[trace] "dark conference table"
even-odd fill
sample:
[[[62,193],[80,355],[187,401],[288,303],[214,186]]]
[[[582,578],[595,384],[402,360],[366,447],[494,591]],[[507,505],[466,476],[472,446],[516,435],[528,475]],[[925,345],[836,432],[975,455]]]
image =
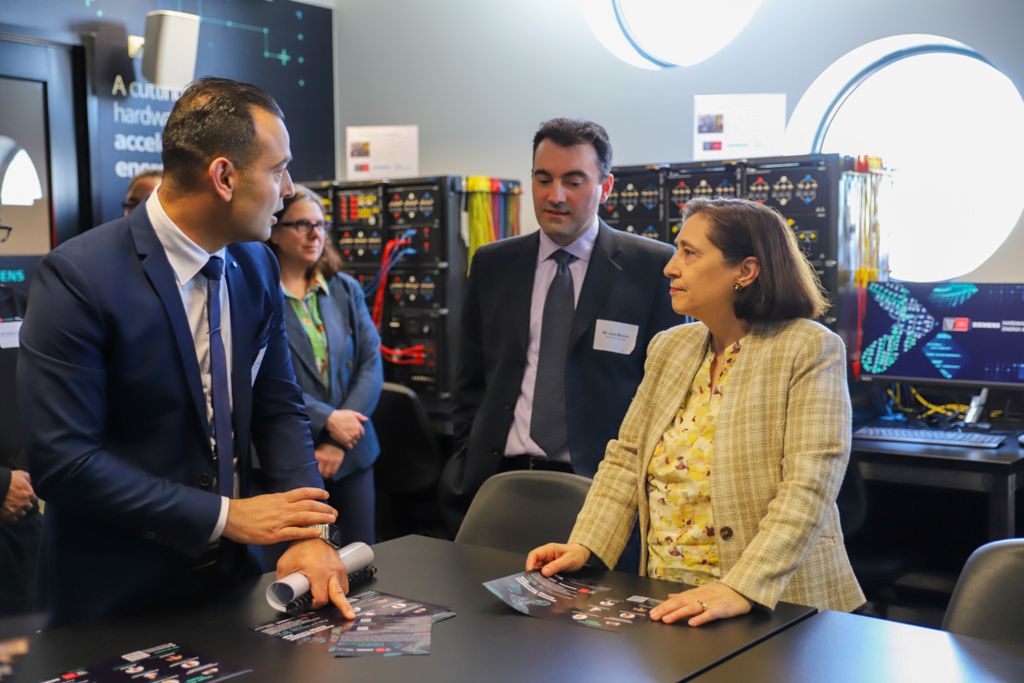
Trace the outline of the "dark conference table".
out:
[[[942,631],[861,616],[830,611],[825,611],[804,621],[698,677],[696,683],[817,683],[823,681],[830,683],[957,683],[968,682],[975,683],[1024,681],[1024,648],[949,633]]]
[[[15,681],[38,681],[76,667],[99,663],[135,650],[171,641],[253,672],[238,681],[516,681],[684,681],[813,615],[813,608],[781,603],[772,614],[759,609],[743,617],[715,623],[696,629],[647,621],[615,633],[528,617],[503,604],[480,584],[522,570],[525,558],[519,554],[416,536],[408,536],[374,546],[378,576],[368,587],[407,598],[451,607],[458,616],[433,625],[430,656],[343,658],[251,631],[251,627],[272,620],[278,615],[265,602],[264,591],[272,576],[267,574],[206,608],[163,612],[140,617],[110,619],[35,635],[30,639],[30,652],[18,663]],[[578,575],[607,584],[623,594],[663,598],[679,589],[678,584],[589,568]]]

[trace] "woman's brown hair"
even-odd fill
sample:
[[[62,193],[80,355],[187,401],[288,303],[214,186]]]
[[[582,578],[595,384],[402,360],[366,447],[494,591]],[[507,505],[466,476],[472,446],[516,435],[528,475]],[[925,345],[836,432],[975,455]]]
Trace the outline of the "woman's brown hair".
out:
[[[737,293],[734,309],[738,318],[754,322],[773,322],[801,318],[819,318],[829,307],[828,299],[813,268],[799,247],[792,230],[777,211],[758,203],[742,199],[694,199],[686,204],[683,219],[699,214],[704,215],[712,225],[707,238],[722,252],[727,263],[734,266],[753,255],[760,265],[760,273],[752,283]]]
[[[320,258],[310,269],[307,273],[307,277],[311,278],[317,271],[328,280],[343,269],[343,263],[341,257],[333,243],[333,237],[330,224],[327,224],[324,242],[324,248]],[[294,184],[294,195],[283,200],[283,209],[274,215],[280,223],[291,206],[300,201],[307,200],[315,202],[323,209],[324,205],[321,196],[303,185]],[[270,239],[267,243],[277,256],[278,250]]]

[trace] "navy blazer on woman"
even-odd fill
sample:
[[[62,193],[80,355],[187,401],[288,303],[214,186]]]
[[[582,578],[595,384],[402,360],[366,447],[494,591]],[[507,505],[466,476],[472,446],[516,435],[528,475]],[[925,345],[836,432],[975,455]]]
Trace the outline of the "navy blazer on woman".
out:
[[[336,409],[351,409],[371,417],[380,398],[383,382],[379,335],[367,309],[362,289],[356,279],[339,272],[328,281],[330,296],[318,291],[317,300],[328,343],[330,381],[328,387],[323,383],[309,339],[291,305],[286,302],[284,318],[296,378],[303,392],[303,396],[310,419],[314,443],[327,442],[338,445],[330,436],[326,428],[327,417]],[[346,457],[333,479],[370,467],[375,462],[381,449],[372,422],[365,423],[365,433],[354,448],[346,451]]]
[[[205,550],[222,506],[214,482],[216,471],[195,346],[175,276],[143,205],[126,217],[95,228],[57,247],[41,261],[31,287],[29,309],[22,327],[18,377],[26,451],[35,490],[47,502],[40,562],[40,591],[51,607],[50,625],[86,620],[139,607],[195,581],[190,569]],[[247,243],[227,247],[224,276],[230,296],[234,449],[241,495],[321,485],[300,388],[295,383],[284,328],[277,261],[265,244]],[[252,467],[250,443],[262,454],[260,471]],[[245,558],[228,540],[223,557]]]

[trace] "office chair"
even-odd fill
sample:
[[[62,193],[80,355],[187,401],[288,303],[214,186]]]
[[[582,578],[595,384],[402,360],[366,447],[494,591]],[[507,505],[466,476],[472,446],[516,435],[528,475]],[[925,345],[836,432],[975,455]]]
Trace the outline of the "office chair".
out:
[[[1024,646],[1024,538],[1015,538],[991,542],[981,546],[970,555],[957,581],[943,620],[942,629],[954,633]]]
[[[415,391],[402,385],[384,382],[379,404],[371,417],[379,438],[381,453],[375,465],[375,476],[378,542],[410,533],[421,533],[434,536],[442,535],[443,524],[440,519],[440,509],[436,496],[437,482],[441,469],[440,453],[436,435],[425,410]]]
[[[591,485],[591,480],[585,477],[563,472],[529,470],[505,472],[495,475],[486,480],[474,497],[456,537],[455,542],[502,549],[524,554],[543,543],[567,540]]]

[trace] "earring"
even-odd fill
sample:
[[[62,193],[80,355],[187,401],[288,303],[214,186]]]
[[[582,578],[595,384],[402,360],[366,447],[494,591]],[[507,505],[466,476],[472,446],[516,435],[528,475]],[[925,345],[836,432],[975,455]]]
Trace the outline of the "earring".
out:
[[[734,291],[738,292],[742,290],[743,289],[743,285],[738,281],[734,281],[733,286]]]

